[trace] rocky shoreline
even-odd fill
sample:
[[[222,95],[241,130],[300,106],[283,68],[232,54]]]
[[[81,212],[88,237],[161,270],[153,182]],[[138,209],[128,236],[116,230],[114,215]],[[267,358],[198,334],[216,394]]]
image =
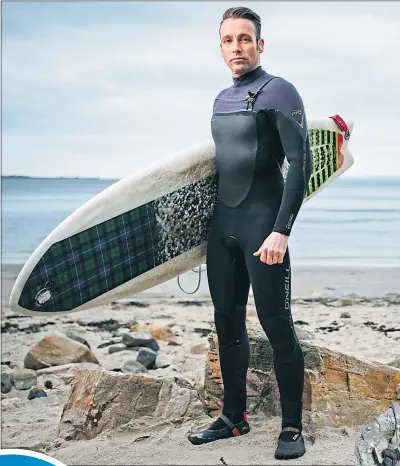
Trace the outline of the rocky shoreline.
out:
[[[187,432],[208,423],[210,418],[204,409],[204,388],[207,359],[213,327],[213,309],[210,300],[161,299],[157,300],[136,299],[117,303],[70,315],[39,317],[18,316],[3,307],[2,332],[2,369],[9,392],[2,393],[3,431],[3,448],[24,447],[44,452],[69,464],[82,464],[82,441],[91,453],[91,464],[104,464],[101,458],[108,458],[109,464],[152,464],[166,439],[174,446],[171,463],[165,458],[160,464],[216,464],[215,449],[223,451],[225,446],[213,446],[193,451],[186,439]],[[375,298],[355,296],[334,297],[316,296],[305,299],[293,299],[293,319],[299,339],[332,351],[339,351],[366,361],[399,367],[400,345],[400,295],[394,293]],[[161,385],[152,385],[154,402],[137,416],[114,430],[101,432],[95,438],[67,441],[68,434],[60,436],[60,423],[67,406],[71,404],[71,390],[82,377],[92,377],[106,387],[115,376],[130,378],[129,386],[137,386],[138,380],[159,380]],[[342,430],[328,426],[307,434],[310,452],[293,464],[309,464],[315,460],[320,464],[351,464],[357,430],[354,426]],[[261,442],[264,429],[269,428],[271,456],[279,426],[279,417],[266,418],[262,413],[254,413],[251,419],[254,426],[254,442]],[[125,451],[112,460],[112,448],[125,448],[133,443],[139,458]],[[250,298],[247,315],[248,325],[253,325],[257,320],[254,302]],[[343,446],[343,460],[334,460],[335,445],[331,444],[331,438]],[[249,452],[244,449],[239,464],[249,464]],[[168,414],[167,405],[175,406],[176,413],[185,413],[174,417]],[[252,464],[274,464],[255,456]],[[330,448],[332,453],[328,462],[324,463],[325,454]],[[192,452],[192,456],[179,456],[183,449]],[[237,444],[245,448],[245,440],[240,438]],[[127,382],[120,382],[122,394]],[[325,441],[325,453],[319,446]],[[252,443],[250,449],[257,451],[257,447]],[[125,398],[133,396],[130,390]]]

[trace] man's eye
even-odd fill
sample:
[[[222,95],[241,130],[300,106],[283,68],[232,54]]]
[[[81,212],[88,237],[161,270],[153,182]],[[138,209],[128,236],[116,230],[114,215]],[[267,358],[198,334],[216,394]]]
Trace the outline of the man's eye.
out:
[[[249,40],[249,38],[245,37],[240,40],[248,42]]]

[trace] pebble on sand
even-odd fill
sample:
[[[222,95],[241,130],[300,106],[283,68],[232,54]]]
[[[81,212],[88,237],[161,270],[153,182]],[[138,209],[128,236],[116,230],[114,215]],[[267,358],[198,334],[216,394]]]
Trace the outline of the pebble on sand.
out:
[[[123,342],[126,346],[131,347],[147,347],[152,349],[155,351],[159,351],[159,346],[156,340],[153,338],[151,333],[147,332],[132,332],[128,333],[123,333]]]
[[[198,355],[203,354],[207,351],[208,347],[209,346],[205,343],[200,343],[190,348],[189,353],[192,354]]]
[[[34,370],[28,369],[19,369],[21,370],[14,371],[12,375],[13,380],[13,384],[17,390],[26,390],[32,388],[37,382],[37,376]]]
[[[129,360],[128,362],[127,360],[121,370],[122,373],[135,374],[147,373],[148,372],[146,368],[141,364],[138,362],[133,360]]]
[[[86,339],[78,335],[70,330],[67,330],[65,333],[66,336],[71,339],[85,345],[86,346],[90,349],[92,348],[90,346]]]
[[[117,345],[113,346],[109,346],[108,349],[108,354],[112,354],[118,352],[131,349],[132,348],[128,348],[126,345]]]
[[[44,383],[45,388],[48,389],[53,389],[53,382],[50,380],[46,380]]]
[[[150,369],[154,367],[157,356],[157,353],[153,350],[149,348],[141,347],[138,354],[136,361],[143,365],[146,369]]]
[[[2,372],[1,375],[1,393],[3,393],[5,394],[10,392],[12,388],[12,375],[9,373]]]
[[[28,400],[31,400],[37,398],[47,397],[47,393],[43,390],[41,389],[31,389],[28,395]]]
[[[107,341],[98,345],[97,348],[100,349],[108,346],[115,345],[122,343],[122,337],[118,337],[108,341]]]

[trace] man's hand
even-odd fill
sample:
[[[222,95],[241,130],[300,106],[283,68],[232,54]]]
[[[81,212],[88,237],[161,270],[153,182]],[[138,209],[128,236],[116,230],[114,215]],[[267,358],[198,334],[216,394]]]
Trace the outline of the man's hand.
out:
[[[265,240],[257,252],[253,253],[254,256],[260,256],[260,260],[266,264],[271,265],[283,262],[283,259],[287,249],[288,243],[288,236],[277,232],[272,232]]]

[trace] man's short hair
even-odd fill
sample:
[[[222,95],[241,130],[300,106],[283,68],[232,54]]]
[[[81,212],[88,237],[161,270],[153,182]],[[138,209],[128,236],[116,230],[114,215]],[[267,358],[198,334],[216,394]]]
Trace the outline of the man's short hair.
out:
[[[230,18],[237,19],[241,18],[248,19],[253,22],[256,32],[256,40],[258,41],[261,37],[261,20],[260,16],[250,9],[245,7],[234,7],[227,10],[224,12],[220,27],[225,20]]]

